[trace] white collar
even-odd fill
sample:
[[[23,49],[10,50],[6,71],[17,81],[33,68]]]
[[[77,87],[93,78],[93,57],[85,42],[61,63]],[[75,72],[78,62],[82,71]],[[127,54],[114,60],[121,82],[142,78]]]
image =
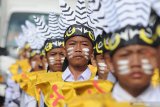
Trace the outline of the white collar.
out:
[[[75,81],[73,75],[69,69],[69,67],[67,67],[65,71],[64,71],[62,75],[62,79],[65,81],[70,81],[71,82]],[[87,66],[87,69],[79,76],[77,81],[82,81],[89,80],[91,76],[91,72],[89,68]]]
[[[131,95],[120,86],[119,83],[116,83],[113,89],[112,94],[113,98],[117,101],[122,102],[128,101],[126,102],[160,102],[159,95],[160,97],[160,87],[155,87],[149,86],[142,94],[137,97],[134,97]]]

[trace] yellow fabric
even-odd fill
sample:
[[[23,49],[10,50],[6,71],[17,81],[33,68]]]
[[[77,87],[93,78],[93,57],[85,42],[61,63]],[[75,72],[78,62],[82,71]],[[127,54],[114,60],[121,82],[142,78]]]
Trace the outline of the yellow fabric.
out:
[[[151,82],[154,87],[155,85],[155,87],[159,85],[160,83],[160,78],[159,69],[155,69],[154,73],[153,74]]]
[[[78,96],[74,98],[70,101],[67,103],[67,107],[145,107],[144,104],[134,104],[127,102],[117,102],[112,98],[111,93],[106,93],[108,94],[98,94],[100,95],[96,94],[92,95]]]
[[[24,82],[21,86],[22,89],[29,95],[35,97],[35,98],[38,102],[40,99],[40,89],[35,86],[35,85],[37,81],[37,76],[40,75],[44,75],[42,74],[46,73],[46,71],[36,71],[38,72],[34,72],[26,73],[26,77],[27,77],[24,81]]]
[[[44,75],[38,74],[36,84],[39,84],[44,83],[50,81],[54,81],[52,82],[59,81],[63,81],[62,78],[62,72],[45,72],[47,73],[42,74]]]
[[[29,65],[29,60],[27,59],[22,60],[18,61],[18,63],[20,66],[22,70],[22,72],[29,72],[31,68],[30,63]]]
[[[45,72],[47,73],[39,74],[37,75],[37,79],[36,84],[38,84],[38,85],[36,85],[40,92],[42,90],[37,86],[40,85],[38,86],[42,86],[44,88],[46,88],[44,85],[44,87],[43,86],[44,83],[51,81],[55,82],[56,81],[63,81],[62,78],[62,72]],[[39,104],[39,103],[38,102],[38,104]]]
[[[20,68],[22,72],[28,72],[31,68],[30,64],[29,63],[28,59],[23,59],[25,60],[17,60],[16,63],[11,65],[9,69],[12,74],[15,75],[19,73],[20,72],[18,72]]]
[[[48,107],[55,107],[53,106],[60,107],[64,107],[65,103],[69,101],[73,98],[77,96],[83,96],[90,94],[94,94],[98,93],[101,94],[106,93],[111,91],[113,85],[112,83],[108,81],[104,81],[100,80],[95,81],[89,80],[91,81],[77,82],[56,82],[50,81],[39,84],[37,84],[37,88],[38,86],[42,91],[44,95],[45,99],[44,97],[45,102]]]
[[[12,76],[12,81],[13,79],[16,83],[20,84],[20,88],[21,86],[21,82],[22,84],[27,77],[26,78],[25,73],[19,73],[21,74],[16,74]]]
[[[48,72],[50,73],[46,73],[42,75],[38,75],[37,78],[37,83],[36,83],[37,85],[42,91],[45,97],[45,101],[48,106],[48,107],[51,106],[52,101],[54,101],[53,99],[51,100],[47,100],[51,97],[49,96],[52,91],[53,91],[52,88],[54,87],[52,87],[55,82],[56,86],[62,87],[60,86],[63,85],[64,81],[63,83],[62,76],[62,72]],[[71,91],[68,92],[72,92],[71,93],[68,93],[64,92],[67,97],[65,98],[68,99],[69,99],[73,97],[75,93],[72,94],[72,93],[73,90],[74,92],[74,88],[70,86],[72,85],[68,83],[65,83],[66,88],[67,87],[66,89]],[[90,80],[93,80],[96,75],[97,69],[97,68],[91,65],[88,66],[92,74]],[[64,100],[63,100],[59,102],[58,101],[58,106],[62,107],[60,106],[64,105]],[[62,91],[58,89],[61,93]],[[77,84],[76,87],[78,87]],[[81,88],[83,86],[82,84]],[[63,90],[65,89],[64,87]]]
[[[9,70],[12,74],[13,75],[19,74],[18,73],[18,67],[19,69],[18,63],[14,63],[16,64],[12,64],[9,69]]]
[[[97,67],[96,67],[92,65],[88,65],[88,67],[90,70],[92,74],[90,80],[94,80],[95,77],[97,72]]]
[[[29,95],[35,97],[35,98],[39,103],[40,97],[40,89],[38,89],[35,85],[37,81],[37,76],[39,75],[43,75],[43,74],[47,72],[45,71],[37,71],[35,72],[27,72],[29,73],[25,72],[20,73],[22,74],[17,74],[12,77],[12,79],[16,81],[20,86],[21,89]]]

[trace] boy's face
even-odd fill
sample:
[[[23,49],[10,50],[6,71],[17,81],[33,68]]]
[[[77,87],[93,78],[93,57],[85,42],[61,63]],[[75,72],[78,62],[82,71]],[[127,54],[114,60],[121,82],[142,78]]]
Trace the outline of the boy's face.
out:
[[[91,59],[91,55],[93,52],[93,47],[91,42],[87,38],[79,36],[74,36],[76,37],[73,37],[67,40],[65,47],[67,58],[67,59],[69,63],[70,64],[76,66],[83,66],[87,65],[89,60]]]
[[[42,64],[44,70],[47,70],[48,66],[48,64],[47,60],[45,56],[41,56]]]
[[[24,50],[24,58],[29,58],[30,56],[31,48],[28,48]]]
[[[154,69],[157,68],[157,54],[156,49],[148,46],[136,45],[131,45],[126,47],[125,47],[118,50],[116,52],[113,56],[112,59],[112,61],[114,69],[114,74],[117,78],[120,84],[126,87],[135,88],[140,88],[145,87],[150,84],[151,79]]]
[[[102,74],[108,73],[107,66],[104,59],[104,55],[103,54],[100,54],[96,55],[96,61],[98,72]]]
[[[33,70],[34,71],[38,71],[43,70],[42,63],[41,56],[37,54],[38,55],[36,55],[31,58],[30,59],[30,64]]]
[[[52,51],[47,52],[46,56],[47,60],[50,70],[52,70],[54,72],[58,71],[62,71],[62,67],[65,57],[65,52],[64,48],[55,48],[51,50]]]
[[[113,72],[113,67],[111,59],[109,52],[105,52],[104,54],[104,58],[105,62],[106,63],[108,67],[110,72]]]

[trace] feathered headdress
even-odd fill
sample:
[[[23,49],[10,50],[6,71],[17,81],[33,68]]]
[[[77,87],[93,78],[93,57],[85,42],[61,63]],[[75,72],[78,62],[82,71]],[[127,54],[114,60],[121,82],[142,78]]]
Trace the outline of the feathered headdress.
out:
[[[103,19],[102,17],[102,22],[100,18],[98,20],[100,23],[103,22],[101,25],[106,25],[106,27],[103,27],[104,30],[108,37],[109,36],[110,37],[109,41],[107,40],[109,42],[109,46],[106,46],[110,49],[112,56],[116,50],[122,47],[127,46],[133,44],[137,44],[154,46],[155,41],[154,43],[156,37],[153,36],[152,27],[154,26],[149,26],[150,24],[150,19],[151,9],[149,4],[146,4],[149,2],[143,1],[138,1],[132,0],[126,1],[120,0],[122,1],[108,0],[101,0],[100,4],[102,9],[98,9],[101,11],[99,13],[105,14],[104,15]]]
[[[92,42],[90,43],[93,43],[95,39],[93,30],[95,29],[94,23],[93,22],[91,18],[91,16],[92,10],[88,7],[87,9],[86,6],[85,0],[78,0],[77,2],[75,11],[72,10],[70,6],[68,6],[68,4],[64,1],[66,0],[60,0],[60,5],[62,12],[64,15],[67,21],[70,25],[68,26],[66,31],[64,35],[64,37],[65,43],[70,37],[77,36],[81,36],[87,38]]]
[[[42,38],[41,34],[37,32],[36,26],[32,23],[30,21],[26,20],[25,25],[22,25],[21,27],[24,35],[25,41],[25,45],[26,43],[30,46],[31,50],[30,57],[32,57],[37,54],[40,54],[40,50],[42,47],[44,43],[44,38]]]
[[[59,18],[57,17],[55,13],[51,12],[50,14],[49,12],[49,16],[48,25],[46,25],[44,21],[41,18],[34,16],[34,20],[38,29],[38,33],[39,31],[46,40],[45,41],[44,49],[46,53],[47,52],[54,48],[58,48],[62,46],[64,46],[64,41],[63,36],[66,29],[66,27],[67,23],[65,18],[64,17],[62,13],[59,17]]]

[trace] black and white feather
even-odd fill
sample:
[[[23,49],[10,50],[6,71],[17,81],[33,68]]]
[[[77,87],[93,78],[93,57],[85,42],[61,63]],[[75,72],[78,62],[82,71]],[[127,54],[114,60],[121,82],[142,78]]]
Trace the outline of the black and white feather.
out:
[[[65,1],[66,0],[59,0],[60,7],[64,16],[65,16],[67,21],[71,24],[75,24],[75,19],[76,21],[75,14],[75,13],[72,9]]]
[[[41,33],[37,32],[37,29],[35,25],[31,22],[27,20],[25,23],[27,29],[26,30],[26,34],[28,35],[25,35],[27,42],[27,44],[28,42],[32,50],[33,49],[41,49],[43,46],[45,37],[44,39],[41,35]]]
[[[87,8],[85,0],[77,0],[76,7],[75,11],[73,11],[71,7],[67,4],[65,0],[59,0],[60,7],[62,11],[62,12],[64,15],[66,19],[70,25],[76,24],[80,24],[78,25],[82,24],[92,29],[95,29],[94,24],[94,22],[92,18],[91,19],[92,10],[91,6],[88,6]],[[91,0],[89,1],[92,2]]]
[[[152,4],[150,0],[149,1],[143,0],[96,0],[91,2],[95,4],[94,5],[92,8],[93,12],[93,16],[97,16],[98,20],[98,26],[103,28],[107,33],[109,32],[113,32],[117,30],[121,29],[129,25],[134,26],[141,26],[146,27],[148,24],[151,12]],[[158,6],[157,7],[158,9]]]
[[[52,12],[50,13],[49,14],[48,26],[49,28],[51,33],[55,35],[59,33],[58,20],[57,15],[56,17],[55,13]]]
[[[58,19],[59,29],[59,34],[62,38],[66,30],[69,25],[67,22],[67,21],[64,15],[62,14],[61,13]]]
[[[36,23],[37,28],[39,33],[42,34],[42,39],[43,37],[47,38],[45,40],[49,39],[53,38],[51,39],[58,38],[63,38],[65,31],[69,25],[66,19],[63,14],[60,14],[59,18],[54,12],[50,12],[52,13],[49,13],[48,25],[46,25],[44,21],[40,18],[35,16],[34,19],[34,20]]]
[[[52,38],[53,35],[52,34],[48,26],[47,24],[46,26],[45,20],[41,17],[42,18],[35,16],[33,17],[36,24],[37,29],[39,33],[40,33],[47,39],[48,38]],[[50,26],[51,26],[51,25],[50,24]]]
[[[21,32],[18,36],[18,37],[15,38],[16,43],[19,49],[25,48],[24,47],[26,43],[26,38],[24,34],[22,33]]]

